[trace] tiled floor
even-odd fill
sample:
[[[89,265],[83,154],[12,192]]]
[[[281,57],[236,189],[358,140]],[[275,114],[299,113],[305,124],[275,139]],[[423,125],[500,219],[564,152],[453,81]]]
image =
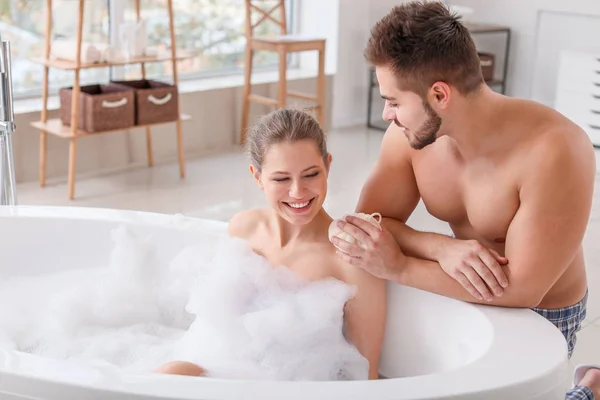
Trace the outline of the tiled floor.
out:
[[[248,160],[238,149],[229,153],[187,161],[187,179],[179,180],[178,167],[174,164],[143,168],[96,178],[78,180],[76,190],[77,200],[68,201],[65,182],[50,183],[44,190],[34,183],[18,185],[19,204],[60,205],[129,209],[167,213],[178,213],[210,219],[227,220],[235,213],[240,210],[264,205],[262,193],[256,186],[248,170]],[[329,139],[329,150],[334,155],[325,207],[334,218],[354,209],[362,186],[378,154],[382,133],[361,128],[332,132]],[[598,170],[593,209],[584,245],[586,254],[590,294],[588,308],[588,317],[580,334],[577,348],[572,359],[572,364],[584,362],[600,362],[600,245],[600,157],[598,157]],[[429,216],[421,203],[408,223],[417,229],[449,233],[448,227]]]

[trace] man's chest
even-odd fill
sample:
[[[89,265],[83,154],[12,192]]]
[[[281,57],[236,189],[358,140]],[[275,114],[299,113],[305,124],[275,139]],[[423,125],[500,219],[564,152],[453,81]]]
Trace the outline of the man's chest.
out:
[[[483,162],[475,163],[465,166],[447,160],[443,164],[436,161],[427,163],[421,162],[414,166],[417,183],[422,200],[428,211],[431,215],[450,224],[454,230],[469,238],[477,239],[500,244],[504,242],[509,226],[519,207],[519,199],[517,187],[517,180],[510,167],[503,168],[495,164]]]

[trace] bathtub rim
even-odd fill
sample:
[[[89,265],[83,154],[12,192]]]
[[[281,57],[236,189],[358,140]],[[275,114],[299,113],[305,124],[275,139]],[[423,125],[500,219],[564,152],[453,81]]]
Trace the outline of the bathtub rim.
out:
[[[123,393],[169,398],[192,399],[202,395],[212,399],[238,398],[241,393],[256,393],[260,399],[280,398],[281,393],[291,394],[293,398],[366,398],[414,399],[443,398],[460,395],[464,398],[490,392],[490,399],[497,395],[494,391],[501,390],[503,398],[516,398],[524,391],[533,395],[565,380],[568,368],[567,349],[563,336],[550,322],[528,309],[512,310],[494,307],[467,304],[478,309],[488,317],[494,327],[495,337],[492,345],[484,355],[472,363],[454,370],[437,374],[375,381],[341,382],[272,382],[227,380],[204,378],[197,380],[184,377],[129,373],[110,373],[99,367],[89,367],[89,371],[102,376],[101,383],[93,380],[56,380],[28,374],[26,370],[6,368],[8,359],[0,358],[0,391],[4,387],[9,377],[26,385],[31,379],[64,387],[78,387],[107,393],[116,390]],[[0,218],[62,218],[86,220],[98,220],[129,224],[197,231],[204,231],[208,228],[223,231],[228,223],[175,214],[171,215],[150,212],[65,206],[1,206]],[[503,376],[502,382],[496,382],[494,366],[498,364],[510,367]],[[524,357],[515,365],[511,365],[509,352],[530,353],[529,359]],[[18,363],[20,353],[3,350],[9,358]],[[54,360],[29,355],[51,365]],[[514,330],[522,332],[523,337],[516,342]],[[541,333],[546,340],[538,339]],[[403,290],[417,290],[409,287]]]

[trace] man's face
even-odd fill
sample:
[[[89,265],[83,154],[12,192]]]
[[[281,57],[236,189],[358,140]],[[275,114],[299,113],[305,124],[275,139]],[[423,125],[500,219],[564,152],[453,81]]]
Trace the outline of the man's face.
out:
[[[441,125],[442,120],[431,107],[428,102],[415,93],[410,91],[401,91],[398,87],[395,76],[389,68],[383,67],[376,67],[376,73],[381,95],[386,101],[382,115],[383,119],[389,122],[393,122],[400,127],[408,139],[410,146],[415,149],[421,149],[432,143],[437,139],[437,135]]]

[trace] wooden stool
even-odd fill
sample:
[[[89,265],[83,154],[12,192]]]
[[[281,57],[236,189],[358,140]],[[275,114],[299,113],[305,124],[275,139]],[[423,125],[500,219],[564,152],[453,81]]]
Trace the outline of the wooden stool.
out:
[[[264,0],[245,0],[246,16],[245,84],[244,84],[241,127],[241,144],[245,143],[248,124],[250,101],[278,108],[285,108],[288,96],[305,100],[315,103],[313,108],[317,110],[317,118],[323,128],[325,122],[326,81],[325,76],[325,49],[326,39],[314,38],[305,38],[294,35],[288,35],[287,28],[285,6],[285,0],[277,0],[277,4],[266,11],[252,3],[267,2]],[[316,96],[300,92],[287,90],[287,53],[303,52],[306,51],[319,51],[318,64],[317,91]],[[279,53],[279,78],[277,99],[262,96],[251,93],[251,80],[254,51],[270,51]],[[256,37],[253,31],[267,19],[275,23],[280,27],[280,36],[270,37]],[[252,24],[252,15],[259,12],[260,16],[256,23]],[[276,10],[280,10],[278,18],[273,16]]]

